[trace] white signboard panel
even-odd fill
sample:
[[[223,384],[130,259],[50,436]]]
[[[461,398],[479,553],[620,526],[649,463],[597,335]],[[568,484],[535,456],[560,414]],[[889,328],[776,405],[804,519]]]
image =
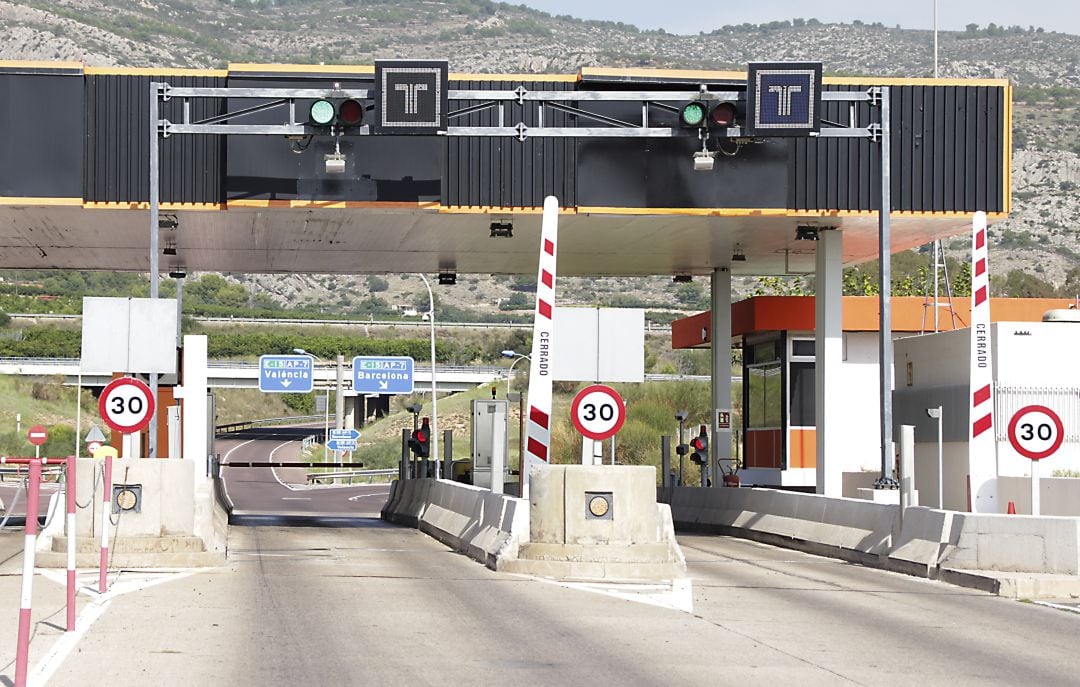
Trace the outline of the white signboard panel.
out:
[[[83,375],[109,375],[115,372],[172,374],[176,372],[176,345],[177,321],[176,299],[123,298],[86,297],[83,302],[81,368]]]
[[[644,309],[555,308],[554,320],[557,336],[552,343],[553,378],[560,381],[639,382],[644,380]]]

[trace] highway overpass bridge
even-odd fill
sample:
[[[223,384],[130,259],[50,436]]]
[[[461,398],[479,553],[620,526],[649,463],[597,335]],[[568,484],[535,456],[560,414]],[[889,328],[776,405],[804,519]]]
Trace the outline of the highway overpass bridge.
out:
[[[80,375],[79,359],[63,358],[0,358],[0,374],[7,374],[40,377],[62,377],[67,385],[79,383],[85,387],[104,387],[113,377],[104,375]],[[436,366],[437,389],[440,393],[465,391],[486,383],[506,378],[507,368],[492,366],[447,366]],[[236,361],[208,361],[207,372],[207,385],[211,388],[259,388],[259,366],[258,362]],[[313,377],[316,389],[336,388],[337,381],[336,367],[316,366]],[[414,385],[417,391],[430,391],[432,375],[431,366],[415,365],[414,370]],[[346,386],[346,395],[351,395],[351,365],[347,365],[345,374]],[[169,384],[167,377],[162,384]]]

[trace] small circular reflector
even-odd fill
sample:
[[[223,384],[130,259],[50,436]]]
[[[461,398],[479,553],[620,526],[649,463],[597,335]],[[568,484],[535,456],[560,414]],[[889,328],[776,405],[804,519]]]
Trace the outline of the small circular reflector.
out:
[[[734,125],[736,114],[736,108],[732,103],[726,102],[719,103],[712,111],[711,116],[712,124],[721,127],[729,127]]]
[[[347,99],[340,103],[338,110],[338,120],[340,124],[348,126],[355,126],[362,122],[364,115],[364,107],[359,101],[352,99]]]
[[[313,124],[320,125],[329,125],[334,121],[335,111],[333,104],[326,100],[317,100],[312,103],[309,113],[310,119]]]
[[[703,123],[706,115],[705,104],[696,101],[686,104],[681,111],[681,119],[684,125],[689,126],[698,126]]]

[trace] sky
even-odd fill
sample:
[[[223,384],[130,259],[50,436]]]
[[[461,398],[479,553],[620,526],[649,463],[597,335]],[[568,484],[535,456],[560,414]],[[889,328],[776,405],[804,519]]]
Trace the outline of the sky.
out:
[[[798,2],[791,0],[754,0],[750,2],[720,2],[677,0],[663,2],[652,0],[510,0],[515,4],[521,4],[553,14],[567,14],[581,18],[620,21],[646,29],[664,28],[668,32],[690,34],[712,30],[726,24],[760,23],[797,18],[815,18],[825,23],[863,21],[867,23],[880,22],[889,27],[900,26],[907,29],[932,29],[934,0],[918,2],[885,2],[870,0],[818,0],[814,2]],[[1042,27],[1047,30],[1080,35],[1080,8],[1075,0],[937,0],[939,30],[961,31],[972,22],[984,27],[990,23],[1007,26]]]

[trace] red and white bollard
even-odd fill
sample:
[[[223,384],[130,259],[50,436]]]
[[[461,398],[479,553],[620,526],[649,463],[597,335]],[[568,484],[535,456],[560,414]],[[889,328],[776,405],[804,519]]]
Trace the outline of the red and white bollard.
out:
[[[103,506],[101,522],[101,539],[99,579],[99,593],[104,594],[107,590],[107,569],[109,540],[108,539],[108,528],[110,523],[112,480],[112,456],[105,456],[103,488]]]
[[[67,558],[67,631],[74,631],[75,627],[76,570],[76,458],[69,455],[66,459],[65,492],[66,502]]]
[[[17,645],[15,680],[15,687],[25,687],[27,678],[29,648],[31,625],[31,604],[33,579],[35,567],[35,550],[38,527],[38,518],[41,475],[41,459],[29,459],[29,484],[27,492],[25,527],[23,571]]]

